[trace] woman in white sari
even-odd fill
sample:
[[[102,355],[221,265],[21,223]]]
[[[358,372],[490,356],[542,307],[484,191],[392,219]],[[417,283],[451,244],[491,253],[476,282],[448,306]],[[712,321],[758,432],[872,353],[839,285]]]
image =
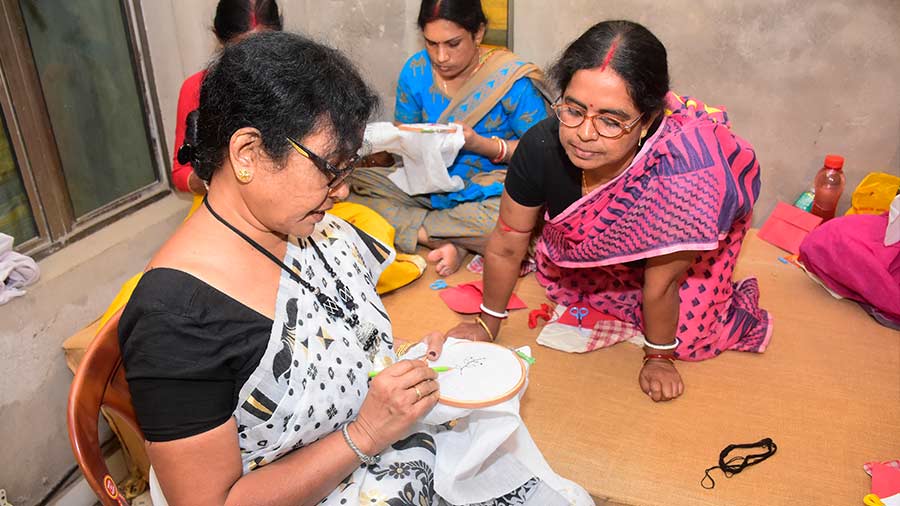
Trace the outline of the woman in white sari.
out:
[[[435,374],[423,360],[397,360],[389,318],[374,288],[379,272],[392,259],[392,250],[325,211],[349,192],[345,183],[362,140],[363,127],[377,100],[345,56],[292,33],[263,33],[226,48],[209,69],[202,88],[192,167],[210,187],[203,207],[188,219],[152,260],[121,317],[119,332],[127,379],[152,466],[154,503],[174,505],[440,505],[448,503],[435,491],[436,427],[420,423],[439,398]],[[539,477],[531,475],[484,504],[569,504]],[[438,358],[444,341],[437,334],[429,338],[426,358]],[[369,382],[369,371],[384,370]]]

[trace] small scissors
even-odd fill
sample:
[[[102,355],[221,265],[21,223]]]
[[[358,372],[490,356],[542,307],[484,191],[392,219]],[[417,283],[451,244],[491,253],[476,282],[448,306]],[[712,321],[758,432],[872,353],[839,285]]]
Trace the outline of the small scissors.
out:
[[[878,496],[870,493],[863,497],[863,501],[866,506],[885,506]]]
[[[582,320],[588,315],[589,311],[586,307],[571,307],[568,312],[578,320],[579,328],[581,328]]]

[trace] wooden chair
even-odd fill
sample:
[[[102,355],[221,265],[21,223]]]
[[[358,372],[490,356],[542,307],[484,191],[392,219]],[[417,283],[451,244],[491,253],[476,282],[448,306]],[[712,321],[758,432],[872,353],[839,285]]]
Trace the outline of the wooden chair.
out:
[[[69,395],[67,414],[67,421],[70,442],[77,461],[85,478],[103,506],[128,506],[127,502],[111,476],[103,456],[99,438],[98,425],[101,412],[119,422],[113,429],[127,429],[143,439],[143,435],[137,423],[124,373],[118,339],[117,329],[122,310],[120,309],[99,331],[87,351],[74,377]]]

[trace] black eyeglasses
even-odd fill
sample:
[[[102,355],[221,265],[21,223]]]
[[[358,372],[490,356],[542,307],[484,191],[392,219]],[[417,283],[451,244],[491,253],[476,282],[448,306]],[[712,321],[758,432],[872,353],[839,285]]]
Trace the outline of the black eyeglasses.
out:
[[[333,190],[345,182],[355,169],[355,163],[361,158],[359,154],[352,156],[347,162],[343,168],[339,168],[333,165],[297,141],[289,137],[285,137],[298,153],[307,158],[324,174],[330,179],[327,184],[328,190]]]

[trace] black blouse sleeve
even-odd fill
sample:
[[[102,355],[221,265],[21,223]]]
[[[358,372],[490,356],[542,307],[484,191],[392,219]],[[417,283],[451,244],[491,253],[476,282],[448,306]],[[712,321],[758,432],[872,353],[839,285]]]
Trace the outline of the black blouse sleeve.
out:
[[[271,327],[270,320],[187,274],[172,270],[155,269],[145,274],[126,307],[119,324],[119,336],[126,376],[139,424],[148,441],[169,441],[199,434],[219,426],[228,420],[235,409],[240,388],[258,364],[266,345]]]
[[[543,205],[546,199],[544,188],[544,181],[545,177],[543,160],[546,152],[546,121],[545,119],[527,131],[520,141],[510,161],[505,182],[505,189],[507,193],[516,203],[528,207],[537,207]]]

